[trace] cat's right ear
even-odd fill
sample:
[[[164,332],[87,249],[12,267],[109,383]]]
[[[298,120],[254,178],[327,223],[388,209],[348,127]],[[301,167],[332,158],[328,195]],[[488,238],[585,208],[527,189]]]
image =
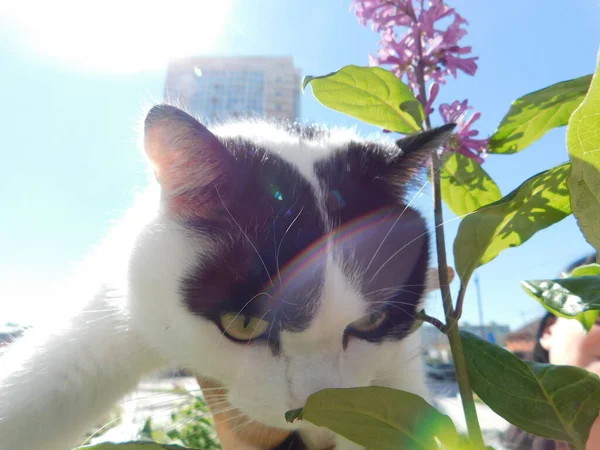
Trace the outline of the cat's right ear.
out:
[[[233,157],[215,135],[193,117],[178,108],[164,104],[153,106],[146,117],[144,127],[144,147],[153,167],[155,175],[169,204],[169,210],[177,215],[188,215],[206,216],[216,207],[220,196],[226,194],[228,184],[226,180],[231,180],[234,163]]]

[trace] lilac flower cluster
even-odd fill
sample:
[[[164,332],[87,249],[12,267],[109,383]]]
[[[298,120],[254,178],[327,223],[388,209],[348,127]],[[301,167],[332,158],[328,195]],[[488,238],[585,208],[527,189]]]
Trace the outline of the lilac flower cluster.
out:
[[[457,127],[455,133],[446,147],[447,150],[456,151],[475,160],[479,163],[483,163],[487,151],[488,139],[475,139],[479,132],[471,129],[472,124],[479,119],[481,113],[477,112],[467,119],[466,114],[468,109],[472,109],[468,105],[468,101],[464,100],[463,102],[455,101],[450,104],[440,104],[439,111],[445,123],[456,123]]]
[[[476,57],[468,57],[472,50],[470,46],[461,47],[458,42],[468,33],[464,27],[468,22],[454,10],[446,5],[443,0],[429,0],[426,5],[424,0],[353,0],[352,7],[360,22],[364,27],[370,22],[374,30],[381,34],[380,46],[376,56],[370,55],[370,65],[392,65],[392,71],[400,78],[404,78],[424,107],[428,119],[435,110],[433,104],[438,95],[441,84],[445,84],[447,75],[457,76],[459,71],[473,76],[477,70]],[[487,147],[487,139],[474,139],[478,132],[470,128],[480,115],[476,113],[467,120],[466,113],[469,108],[466,101],[439,105],[439,111],[445,123],[454,122],[458,124],[457,131],[447,149],[459,152],[482,163]],[[426,84],[429,92],[425,100],[420,92],[426,92],[425,86],[421,89],[421,83]]]

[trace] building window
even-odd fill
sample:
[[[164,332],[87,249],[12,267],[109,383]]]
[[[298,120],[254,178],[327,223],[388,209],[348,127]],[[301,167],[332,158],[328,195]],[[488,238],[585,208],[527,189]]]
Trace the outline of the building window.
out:
[[[275,92],[275,96],[280,97],[282,96],[282,92],[278,90],[278,91]]]
[[[274,110],[277,111],[281,111],[282,107],[280,103],[275,103],[274,106]]]
[[[276,78],[275,76],[275,83],[280,84],[283,82],[283,78],[281,76],[277,76]]]

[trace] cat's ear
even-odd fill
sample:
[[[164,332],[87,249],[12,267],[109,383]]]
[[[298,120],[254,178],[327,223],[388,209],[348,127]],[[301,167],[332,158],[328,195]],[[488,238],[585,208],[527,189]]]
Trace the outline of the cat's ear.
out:
[[[410,135],[396,141],[396,144],[401,152],[393,157],[389,164],[388,181],[401,193],[403,193],[407,184],[409,184],[413,177],[419,173],[426,163],[431,154],[445,144],[451,136],[456,124],[451,123],[433,129]]]
[[[400,148],[404,159],[413,159],[417,158],[417,162],[424,162],[430,155],[434,151],[438,149],[447,142],[453,131],[456,126],[453,122],[433,129],[410,135],[396,141],[396,145]]]
[[[178,108],[168,105],[157,105],[150,110],[145,120],[144,129],[144,147],[153,167],[155,175],[169,203],[169,209],[179,215],[204,215],[214,208],[215,202],[219,200],[219,189],[227,190],[227,180],[231,180],[234,163],[233,157],[215,135],[193,117]]]

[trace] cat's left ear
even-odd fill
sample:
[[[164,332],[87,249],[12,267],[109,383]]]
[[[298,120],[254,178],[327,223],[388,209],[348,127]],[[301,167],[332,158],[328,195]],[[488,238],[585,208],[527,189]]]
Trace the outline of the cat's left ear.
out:
[[[451,136],[456,124],[451,123],[433,129],[410,135],[396,141],[396,144],[401,151],[399,154],[395,155],[389,163],[390,172],[387,179],[403,194],[405,187],[415,175],[417,175],[424,166],[431,154],[445,144]]]
[[[163,104],[152,107],[145,120],[144,135],[144,147],[153,167],[156,178],[160,184],[170,211],[177,216],[207,216],[217,210],[234,183],[235,162],[233,157],[221,141],[202,124],[189,114],[171,105]]]

